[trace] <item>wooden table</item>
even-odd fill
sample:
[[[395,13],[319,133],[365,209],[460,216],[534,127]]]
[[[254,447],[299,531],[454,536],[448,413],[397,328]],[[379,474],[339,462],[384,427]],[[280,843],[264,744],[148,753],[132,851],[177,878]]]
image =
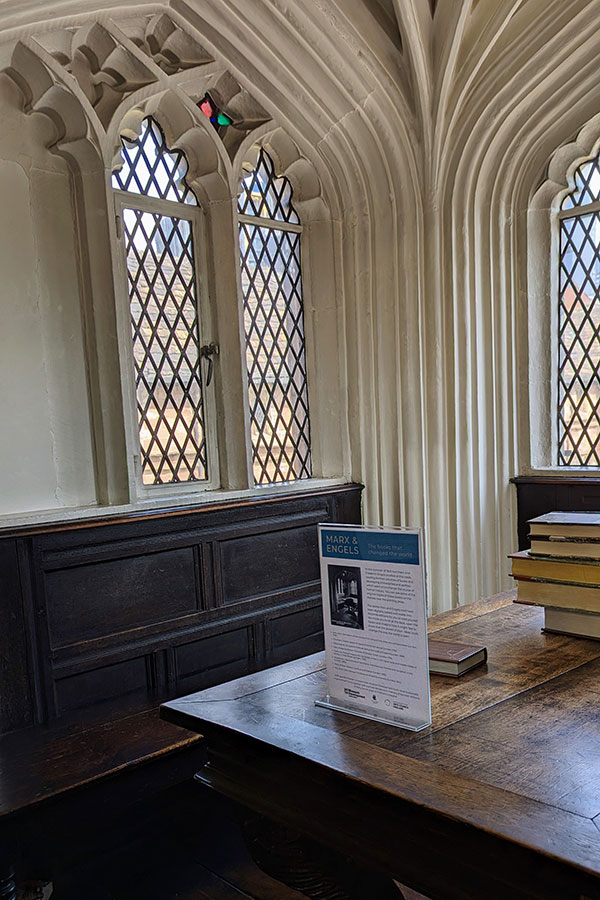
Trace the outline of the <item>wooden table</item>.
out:
[[[543,610],[513,603],[512,591],[430,619],[430,630],[443,639],[487,644],[489,663],[457,679],[431,675],[433,725],[418,734],[313,706],[314,699],[325,696],[324,654],[318,654],[164,704],[161,716],[205,736],[211,757],[199,777],[205,784],[288,827],[293,826],[323,844],[393,876],[436,900],[600,900],[600,642],[541,633]]]

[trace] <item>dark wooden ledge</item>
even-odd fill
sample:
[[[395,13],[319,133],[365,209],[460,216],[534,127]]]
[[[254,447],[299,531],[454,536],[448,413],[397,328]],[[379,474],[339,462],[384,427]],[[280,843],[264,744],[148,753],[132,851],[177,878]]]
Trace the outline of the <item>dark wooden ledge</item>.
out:
[[[0,819],[29,810],[37,804],[145,764],[156,761],[188,748],[199,747],[202,740],[199,735],[186,732],[160,719],[157,707],[146,711],[87,728],[75,728],[65,725],[58,727],[35,727],[3,736],[0,740]]]
[[[266,496],[249,496],[229,500],[217,499],[189,505],[172,507],[166,506],[156,509],[134,509],[110,513],[110,507],[105,508],[96,515],[84,516],[67,520],[49,516],[48,519],[38,524],[30,523],[15,525],[8,524],[0,525],[0,538],[9,537],[22,537],[103,526],[169,519],[231,511],[233,513],[251,507],[264,508],[282,502],[322,497],[350,491],[361,492],[364,486],[353,483],[342,483],[311,490],[292,490]]]

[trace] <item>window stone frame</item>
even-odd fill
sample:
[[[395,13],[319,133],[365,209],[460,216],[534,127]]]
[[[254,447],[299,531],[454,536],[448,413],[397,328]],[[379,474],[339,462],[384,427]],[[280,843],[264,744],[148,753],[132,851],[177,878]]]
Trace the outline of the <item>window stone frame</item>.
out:
[[[553,154],[548,166],[547,177],[532,196],[527,213],[527,282],[529,471],[569,477],[575,475],[598,477],[598,467],[561,466],[557,465],[558,451],[557,408],[558,404],[557,377],[560,231],[560,207],[565,196],[573,190],[575,171],[581,163],[597,155],[600,149],[600,114],[591,119],[580,131],[575,140],[558,148]]]

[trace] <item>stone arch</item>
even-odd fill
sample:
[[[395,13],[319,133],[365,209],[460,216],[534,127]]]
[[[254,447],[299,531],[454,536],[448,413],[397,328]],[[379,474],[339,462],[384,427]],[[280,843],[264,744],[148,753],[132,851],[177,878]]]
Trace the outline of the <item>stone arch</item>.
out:
[[[311,450],[314,476],[327,475],[339,468],[344,453],[339,441],[341,412],[344,408],[340,374],[343,367],[343,348],[339,326],[342,295],[340,288],[340,248],[336,220],[326,199],[322,175],[326,179],[328,174],[322,159],[318,170],[312,159],[308,158],[283,127],[272,128],[272,124],[249,135],[240,148],[234,161],[234,197],[238,197],[244,175],[255,168],[260,150],[265,149],[273,163],[276,177],[288,179],[293,191],[292,203],[302,225],[302,286],[311,429]],[[319,371],[320,379],[310,378],[315,371]],[[331,189],[334,208],[336,204],[336,193]]]
[[[147,115],[155,118],[163,129],[168,148],[180,150],[184,153],[189,167],[186,179],[203,205],[230,200],[230,162],[222,143],[207,119],[199,112],[191,100],[180,92],[166,90],[134,103],[110,128],[107,137],[110,153],[109,167],[112,172],[118,164],[120,153],[120,135],[136,138],[139,134],[142,121]]]
[[[444,468],[456,508],[454,521],[462,523],[459,531],[449,528],[455,545],[442,555],[453,560],[452,582],[459,584],[458,596],[471,599],[511,585],[504,560],[516,543],[516,504],[510,477],[550,468],[549,454],[536,456],[536,445],[550,447],[552,423],[547,413],[552,330],[548,315],[554,290],[550,263],[553,253],[552,205],[558,193],[567,191],[568,173],[587,153],[581,147],[559,152],[546,172],[557,146],[573,142],[573,137],[598,111],[597,90],[598,72],[593,53],[583,49],[593,30],[592,21],[557,23],[554,50],[560,45],[560,57],[552,57],[542,30],[531,26],[548,12],[533,2],[528,10],[522,9],[499,35],[499,49],[511,45],[511,62],[490,45],[488,61],[462,95],[457,89],[445,112],[449,126],[439,131],[440,157],[436,162],[434,196],[439,215],[434,223],[440,247],[448,249],[435,275],[444,316],[448,387],[444,401],[446,417],[454,430]],[[437,302],[430,287],[428,302]],[[455,79],[460,90],[463,78]]]
[[[292,186],[295,206],[303,223],[334,215],[337,210],[337,193],[333,188],[330,175],[322,159],[314,154],[308,147],[305,153],[283,127],[272,128],[272,123],[251,133],[239,148],[233,163],[234,195],[238,196],[240,183],[244,171],[251,171],[256,163],[260,149],[264,147],[274,164],[277,176],[288,178]]]
[[[557,148],[548,163],[547,178],[537,189],[530,202],[530,206],[534,207],[550,201],[553,209],[558,209],[565,195],[573,189],[575,172],[581,163],[587,159],[596,155],[600,149],[600,113],[590,119],[579,132],[576,139]]]
[[[280,172],[290,178],[312,247],[308,263],[314,285],[309,297],[315,332],[333,334],[337,352],[324,345],[314,380],[336,386],[323,408],[323,421],[338,418],[337,437],[331,440],[323,476],[354,477],[367,483],[365,515],[372,521],[415,523],[423,511],[421,440],[425,429],[419,417],[422,365],[418,350],[410,355],[406,348],[417,347],[424,310],[419,278],[410,279],[408,263],[420,266],[423,220],[422,199],[418,183],[420,140],[410,94],[410,74],[406,61],[395,58],[391,69],[379,54],[384,45],[370,46],[371,28],[356,28],[346,16],[330,20],[320,9],[298,5],[295,16],[275,18],[268,41],[263,27],[266,11],[260,0],[249,0],[249,14],[241,32],[236,12],[226,4],[208,4],[199,15],[190,10],[163,10],[170,20],[149,18],[142,7],[96,14],[103,29],[78,30],[74,41],[66,34],[56,44],[53,24],[31,29],[63,77],[81,47],[107,47],[108,57],[100,54],[98,70],[79,69],[78,87],[93,105],[93,85],[107,75],[105,60],[123,46],[140,65],[120,66],[126,88],[111,82],[94,108],[104,168],[103,193],[106,206],[107,182],[116,146],[116,121],[132,108],[169,89],[178,95],[191,91],[186,101],[193,105],[204,90],[213,87],[241,127],[226,133],[225,149],[230,159],[239,159],[240,140],[247,145],[264,138]],[[236,244],[231,212],[238,174],[221,156],[230,184],[225,200],[211,203],[210,219],[222,212],[220,241]],[[226,267],[219,258],[221,283],[217,290],[217,306],[236,296],[235,265],[227,285],[224,280]],[[173,24],[201,40],[203,53],[184,45],[183,36],[172,31]],[[89,16],[58,20],[58,30],[75,32]],[[287,131],[293,146],[279,138],[266,108]],[[175,41],[177,57],[189,70],[182,79],[180,64],[170,65]],[[230,83],[225,71],[239,87],[229,96]],[[322,271],[333,272],[332,280],[320,278]],[[299,44],[296,29],[301,28],[305,39]],[[211,180],[202,173],[209,196]],[[103,303],[109,303],[110,292],[104,292]],[[212,161],[209,176],[219,169]],[[339,52],[343,44],[353,55]]]
[[[100,160],[101,135],[87,109],[84,99],[58,78],[51,61],[43,60],[26,41],[19,41],[13,51],[10,65],[4,69],[4,74],[9,77],[18,88],[22,97],[23,111],[26,115],[43,115],[51,125],[46,146],[51,151],[64,157],[75,170],[91,166],[97,166]]]
[[[528,205],[527,236],[528,269],[527,288],[530,329],[528,334],[529,428],[527,436],[528,462],[533,469],[554,467],[557,452],[556,411],[558,401],[555,366],[558,355],[558,313],[559,279],[557,261],[559,257],[559,223],[557,214],[564,198],[573,188],[575,172],[581,163],[595,156],[600,148],[600,114],[595,114],[581,127],[575,139],[555,148],[547,164],[546,177],[530,195]]]

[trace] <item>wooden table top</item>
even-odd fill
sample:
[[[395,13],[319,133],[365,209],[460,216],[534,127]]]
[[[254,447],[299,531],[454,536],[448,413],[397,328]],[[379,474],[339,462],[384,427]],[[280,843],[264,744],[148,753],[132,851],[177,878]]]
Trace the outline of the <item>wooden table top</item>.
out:
[[[360,854],[368,844],[369,861],[434,898],[555,898],[579,900],[600,897],[600,642],[542,633],[543,609],[514,604],[513,591],[431,618],[428,629],[442,639],[487,645],[488,663],[457,679],[431,675],[432,725],[420,734],[314,706],[326,693],[325,654],[317,654],[164,704],[160,714],[169,721],[204,734],[214,757],[201,778],[213,787],[287,824],[294,824],[326,843]]]

